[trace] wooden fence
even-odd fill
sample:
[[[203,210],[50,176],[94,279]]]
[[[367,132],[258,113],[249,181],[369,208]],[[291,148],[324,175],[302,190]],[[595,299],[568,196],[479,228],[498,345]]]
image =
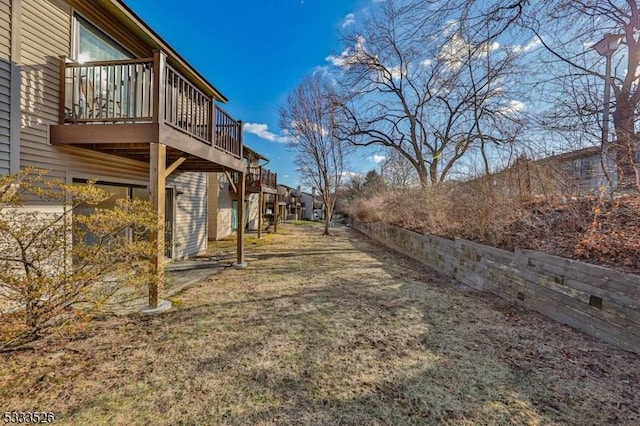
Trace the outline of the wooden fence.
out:
[[[529,250],[506,251],[461,239],[451,240],[435,236],[420,234],[394,226],[377,223],[354,223],[354,228],[389,247],[413,258],[475,289],[488,291],[543,314],[624,349],[640,353],[640,276],[616,271],[611,269]]]

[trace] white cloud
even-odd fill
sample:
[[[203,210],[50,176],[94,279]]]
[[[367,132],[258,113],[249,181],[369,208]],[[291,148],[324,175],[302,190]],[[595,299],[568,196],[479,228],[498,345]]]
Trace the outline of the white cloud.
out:
[[[339,56],[331,55],[325,58],[327,61],[331,62],[334,66],[348,68],[353,65],[360,64],[366,64],[378,60],[372,57],[366,52],[365,45],[365,38],[362,36],[357,36],[355,47],[347,47]]]
[[[458,71],[464,64],[463,60],[464,60],[469,48],[469,44],[462,38],[455,33],[441,48],[438,54],[438,59],[444,63],[446,68],[452,71]]]
[[[525,44],[523,45],[516,45],[512,46],[512,48],[513,52],[518,53],[524,53],[532,50],[536,48],[541,45],[541,43],[540,39],[536,37],[537,38],[533,38]]]
[[[401,69],[400,66],[391,66],[393,67],[389,67],[388,69],[391,74],[392,79],[396,80],[400,80],[403,74]]]
[[[294,128],[294,133],[297,133],[299,135],[308,135],[314,133],[322,136],[323,137],[327,137],[330,133],[328,129],[319,124],[309,121],[291,121],[290,125],[293,130]],[[289,141],[296,140],[292,138],[295,135],[291,135],[291,137],[289,137]],[[285,136],[289,136],[286,133]]]
[[[342,24],[342,28],[344,28],[355,23],[355,15],[352,13],[348,13],[344,18]]]
[[[259,123],[245,123],[243,128],[246,132],[254,134],[261,138],[271,142],[284,143],[290,143],[290,138],[286,136],[281,136],[269,131],[268,125]]]
[[[445,37],[447,37],[454,33],[454,32],[458,30],[459,26],[459,21],[456,19],[451,19],[447,21],[446,21],[443,27],[442,34]]]
[[[451,36],[442,46],[438,54],[438,59],[442,61],[447,69],[454,72],[458,70],[470,59],[475,59],[487,57],[491,52],[500,48],[499,42],[487,43],[476,45],[469,43],[457,33]]]
[[[347,171],[343,171],[341,174],[342,179],[348,180],[349,179],[356,177],[361,177],[362,175],[360,173]]]
[[[511,100],[506,106],[500,109],[501,112],[505,114],[513,114],[524,111],[526,109],[526,105],[522,102],[517,100]]]
[[[324,77],[330,75],[329,67],[327,66],[317,66],[312,70],[312,74],[315,75],[320,75]]]
[[[381,155],[375,154],[375,155],[368,157],[367,156],[367,160],[371,161],[377,164],[378,164],[384,160],[386,159],[386,157]]]

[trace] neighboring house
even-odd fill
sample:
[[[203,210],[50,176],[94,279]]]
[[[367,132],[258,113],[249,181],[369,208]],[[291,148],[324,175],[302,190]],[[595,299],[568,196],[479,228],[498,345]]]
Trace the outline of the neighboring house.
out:
[[[518,158],[513,165],[499,172],[468,181],[464,184],[486,184],[500,190],[508,197],[518,197],[525,201],[537,197],[579,197],[597,192],[608,187],[607,173],[615,186],[617,182],[615,162],[611,159],[604,161],[599,147],[591,147],[547,157],[537,160],[530,160],[524,157]],[[606,174],[602,163],[606,163]]]
[[[265,214],[269,214],[269,202],[273,207],[273,202],[268,197],[274,197],[277,193],[277,175],[260,165],[260,161],[266,161],[268,159],[244,145],[243,154],[245,165],[245,223],[244,228],[251,231],[258,231],[260,237],[263,228],[262,223]],[[218,240],[233,234],[237,229],[238,223],[237,182],[238,174],[224,173],[211,173],[209,177],[209,217],[208,224],[210,240]]]
[[[298,220],[302,218],[301,211],[300,188],[295,189],[285,185],[278,184],[277,187],[278,198],[277,209],[277,214],[280,220]]]
[[[533,185],[532,190],[535,195],[542,195],[545,189],[545,183],[543,178],[546,174],[547,186],[551,183],[564,194],[571,196],[580,196],[596,192],[608,186],[607,173],[611,177],[613,186],[617,185],[616,168],[615,163],[611,158],[603,159],[600,147],[590,147],[544,158],[533,162],[535,171],[537,175],[533,180],[541,183],[537,185]]]
[[[322,202],[319,197],[315,193],[314,189],[311,194],[306,192],[301,192],[301,197],[300,195],[302,213],[301,215],[302,219],[309,220],[320,220],[324,219],[324,206]]]
[[[139,197],[149,199],[158,215],[166,224],[166,233],[160,232],[152,237],[158,246],[159,255],[151,261],[162,271],[165,256],[175,259],[197,254],[207,249],[207,210],[208,172],[244,171],[242,137],[242,125],[219,108],[217,104],[227,100],[220,92],[120,0],[0,0],[0,171],[6,173],[30,166],[48,169],[51,176],[80,184],[92,179],[119,198]],[[151,307],[157,306],[163,273],[157,282],[149,284],[149,303]],[[243,261],[242,244],[238,243],[238,263]]]

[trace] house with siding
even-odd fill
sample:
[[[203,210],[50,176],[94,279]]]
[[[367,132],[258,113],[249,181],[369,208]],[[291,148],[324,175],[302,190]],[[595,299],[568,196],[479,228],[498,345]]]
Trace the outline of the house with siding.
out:
[[[179,259],[203,252],[207,248],[209,211],[207,195],[211,182],[208,176],[224,172],[238,176],[237,192],[244,198],[246,165],[243,161],[242,125],[219,107],[227,98],[148,26],[122,0],[0,0],[0,173],[13,173],[26,166],[47,169],[52,177],[79,184],[95,179],[99,186],[114,194],[112,199],[137,197],[149,200],[166,229],[151,236],[158,248],[158,255],[151,261],[159,271],[158,281],[149,284],[149,307],[158,307],[165,259]],[[243,264],[242,227],[238,239],[238,264]],[[242,223],[244,211],[240,209],[237,219]]]
[[[244,199],[245,215],[244,228],[249,231],[256,231],[260,237],[264,226],[263,219],[266,214],[273,214],[273,203],[272,198],[277,195],[277,175],[264,166],[269,159],[245,145],[243,145],[243,155],[245,166],[245,195]],[[228,172],[223,173],[211,173],[209,177],[209,206],[208,227],[210,240],[218,240],[234,234],[238,228],[238,198],[237,177]]]
[[[319,197],[316,194],[314,189],[311,193],[306,192],[302,191],[300,196],[301,210],[301,218],[305,220],[320,220],[324,219],[324,206]]]
[[[295,188],[285,185],[278,184],[277,187],[278,200],[277,205],[277,215],[282,220],[299,220],[302,218],[301,201],[301,196],[300,198],[301,191],[299,187]]]
[[[616,167],[614,159],[607,157],[603,157],[600,147],[591,147],[548,156],[537,160],[531,160],[523,156],[518,158],[512,165],[505,169],[488,176],[483,176],[463,183],[463,185],[473,185],[478,184],[488,186],[500,191],[507,197],[516,197],[526,201],[536,198],[580,197],[597,193],[609,187],[609,178],[614,188],[617,184]]]

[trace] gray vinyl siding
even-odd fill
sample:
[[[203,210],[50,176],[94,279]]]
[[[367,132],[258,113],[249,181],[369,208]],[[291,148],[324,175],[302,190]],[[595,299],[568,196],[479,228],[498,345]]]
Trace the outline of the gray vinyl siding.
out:
[[[11,86],[11,0],[0,0],[0,174],[6,174],[10,172],[10,134]]]
[[[167,181],[167,186],[175,189],[175,222],[174,227],[176,244],[174,257],[178,259],[195,255],[206,251],[208,238],[207,225],[207,190],[208,186],[207,173],[185,172],[171,175]]]
[[[21,137],[21,167],[29,166],[43,168],[50,171],[50,176],[69,180],[73,178],[85,178],[124,183],[148,183],[148,164],[136,161],[94,152],[89,150],[53,146],[49,144],[49,125],[58,124],[59,105],[59,55],[70,55],[72,10],[68,4],[57,0],[22,0],[21,45],[22,74],[21,79],[21,112],[22,116]]]
[[[306,193],[302,193],[301,198],[301,203],[305,203],[305,207],[302,211],[302,218],[306,220],[313,220],[314,216],[313,205],[313,199],[312,195]]]
[[[72,8],[62,0],[22,0],[20,48],[21,60],[20,107],[22,122],[20,132],[20,167],[37,167],[49,170],[49,175],[69,181],[75,178],[100,180],[105,182],[142,185],[147,186],[149,179],[149,167],[147,163],[73,147],[53,146],[49,143],[49,126],[59,124],[59,56],[70,56],[72,32]],[[206,249],[207,235],[207,174],[195,173],[177,173],[168,179],[167,186],[176,186],[183,194],[176,199],[174,236],[180,244],[175,247],[174,257],[179,258],[196,254]],[[94,125],[96,131],[100,132],[100,125]]]
[[[10,62],[0,59],[0,174],[4,174],[9,173],[10,167],[10,128],[11,124],[10,120],[11,98],[10,94],[11,90],[11,79]]]

